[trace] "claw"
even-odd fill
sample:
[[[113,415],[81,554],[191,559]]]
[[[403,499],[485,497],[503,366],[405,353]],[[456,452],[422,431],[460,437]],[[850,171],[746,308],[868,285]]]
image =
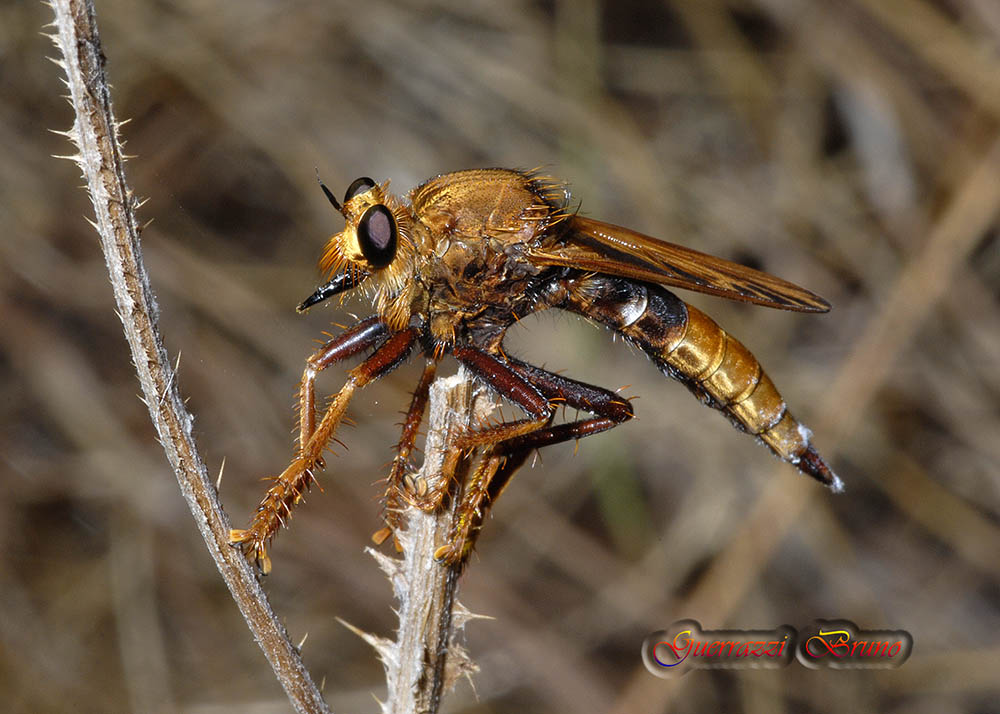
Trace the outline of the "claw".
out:
[[[435,561],[445,566],[455,566],[462,562],[472,550],[472,543],[464,536],[453,538],[449,542],[435,550],[433,557]]]
[[[255,548],[255,561],[258,568],[262,575],[267,576],[271,571],[272,564],[271,560],[267,554],[264,546],[261,544]]]
[[[382,528],[374,533],[371,537],[371,540],[377,545],[381,545],[392,533],[392,529],[387,526]]]
[[[252,529],[231,529],[229,535],[229,543],[233,546],[239,546],[246,555],[253,555],[255,564],[262,575],[268,575],[271,571],[272,563],[266,551],[266,546],[263,541],[258,539],[255,535]]]
[[[229,533],[229,544],[234,546],[245,542],[250,538],[250,531],[242,529],[231,529]]]

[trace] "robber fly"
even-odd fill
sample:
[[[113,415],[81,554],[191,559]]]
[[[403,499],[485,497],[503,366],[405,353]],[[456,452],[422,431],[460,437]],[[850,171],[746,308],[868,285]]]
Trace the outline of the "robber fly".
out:
[[[807,312],[826,312],[830,304],[813,293],[778,278],[710,255],[581,216],[569,206],[569,193],[557,182],[529,170],[477,169],[440,175],[415,188],[404,201],[367,177],[352,182],[342,203],[320,182],[331,204],[346,218],[346,227],[328,240],[318,265],[330,278],[299,306],[299,312],[347,290],[362,289],[373,299],[375,314],[347,329],[308,358],[299,390],[298,449],[290,465],[272,484],[246,530],[232,530],[231,542],[242,546],[265,573],[271,568],[266,546],[324,465],[323,456],[356,390],[394,370],[416,349],[424,355],[425,366],[404,422],[397,455],[388,478],[384,528],[372,537],[379,543],[393,534],[403,501],[433,510],[444,495],[420,494],[407,465],[439,360],[448,352],[489,388],[524,411],[524,418],[474,428],[456,438],[455,453],[481,447],[483,455],[459,495],[457,514],[446,543],[434,554],[443,564],[461,564],[468,554],[485,513],[533,449],[606,431],[634,417],[631,403],[614,392],[562,376],[511,357],[502,348],[507,328],[530,313],[552,308],[570,311],[610,328],[644,351],[666,375],[682,382],[701,402],[724,413],[737,428],[753,435],[781,459],[838,492],[843,485],[812,446],[810,431],[792,416],[779,392],[749,350],[704,314],[661,286],[673,286],[770,307]],[[317,422],[314,381],[318,373],[334,363],[366,353]],[[570,406],[592,416],[567,423],[552,423],[557,406]]]

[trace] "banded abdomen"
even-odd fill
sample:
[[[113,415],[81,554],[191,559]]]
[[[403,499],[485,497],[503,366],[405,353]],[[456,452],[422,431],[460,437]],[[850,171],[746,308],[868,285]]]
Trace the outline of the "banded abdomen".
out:
[[[753,354],[706,315],[658,285],[605,275],[593,275],[567,280],[565,301],[560,307],[580,314],[616,330],[649,355],[664,373],[683,383],[704,403],[725,413],[737,427],[756,436],[780,458],[836,491],[842,490],[842,482],[829,468],[811,444],[811,432],[791,415],[784,400]]]

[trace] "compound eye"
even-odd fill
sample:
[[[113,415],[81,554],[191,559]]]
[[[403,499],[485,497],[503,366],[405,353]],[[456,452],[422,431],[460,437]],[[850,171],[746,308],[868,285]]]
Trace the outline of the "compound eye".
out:
[[[367,177],[361,177],[352,182],[345,193],[345,203],[357,195],[368,191],[376,185],[372,179]]]
[[[385,205],[377,204],[367,209],[360,219],[357,230],[358,241],[363,255],[370,265],[375,268],[383,268],[390,264],[396,255],[398,231],[396,221],[390,210]]]

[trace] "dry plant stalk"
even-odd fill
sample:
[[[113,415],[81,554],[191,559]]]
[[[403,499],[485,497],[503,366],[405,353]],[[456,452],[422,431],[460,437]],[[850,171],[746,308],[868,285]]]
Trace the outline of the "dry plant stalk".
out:
[[[70,157],[81,168],[95,209],[95,220],[122,323],[150,415],[178,482],[211,555],[250,628],[297,711],[313,713],[330,711],[270,606],[254,574],[240,552],[228,546],[229,525],[205,465],[198,452],[191,430],[193,418],[184,406],[157,327],[157,308],[142,258],[135,210],[140,203],[127,185],[117,121],[113,114],[94,8],[88,0],[52,0],[55,16],[53,40],[63,55],[56,63],[65,70],[76,121],[66,135],[78,150]]]
[[[376,649],[386,669],[388,697],[381,707],[386,714],[413,714],[437,711],[443,692],[451,688],[461,676],[478,671],[466,651],[454,641],[455,635],[468,620],[478,618],[455,601],[455,595],[462,566],[443,566],[431,557],[442,542],[446,542],[459,499],[453,496],[450,506],[431,514],[410,505],[403,513],[405,528],[396,534],[403,551],[403,559],[392,558],[374,550],[370,551],[390,580],[399,603],[399,628],[395,642],[352,629]],[[455,376],[435,379],[430,389],[427,439],[423,466],[414,478],[424,479],[431,490],[450,488],[442,479],[442,465],[453,443],[452,435],[486,419],[496,405],[488,390],[474,382],[462,365]],[[462,483],[470,462],[466,458],[455,473],[455,483]]]
[[[157,325],[157,307],[142,258],[135,212],[140,203],[127,185],[118,122],[114,119],[93,3],[86,0],[53,0],[54,20],[52,38],[63,57],[54,61],[64,70],[75,117],[71,130],[62,133],[74,144],[78,152],[68,157],[81,167],[95,210],[95,225],[105,255],[117,307],[153,424],[208,549],[257,641],[296,710],[312,714],[330,711],[241,552],[229,545],[229,523],[192,435],[193,416],[184,407]],[[459,569],[441,567],[431,557],[452,522],[450,510],[431,515],[412,508],[404,516],[409,529],[400,535],[405,555],[402,561],[374,554],[390,578],[401,604],[399,638],[396,643],[365,635],[385,661],[390,694],[383,708],[388,712],[433,712],[437,709],[443,689],[474,668],[463,650],[453,643],[453,631],[473,616],[460,607],[452,617]],[[440,484],[439,470],[448,447],[450,430],[472,423],[473,418],[485,418],[493,406],[464,373],[437,382],[431,388],[430,429],[423,477],[434,488]]]

